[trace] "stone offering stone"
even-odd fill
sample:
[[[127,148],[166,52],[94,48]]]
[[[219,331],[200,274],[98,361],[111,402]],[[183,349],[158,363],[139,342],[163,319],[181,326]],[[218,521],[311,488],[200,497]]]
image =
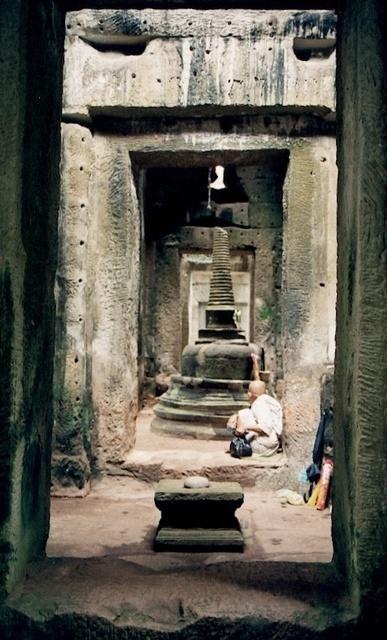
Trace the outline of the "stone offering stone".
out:
[[[199,502],[225,503],[226,504],[231,502],[235,505],[235,509],[242,505],[244,496],[242,488],[240,484],[236,482],[211,482],[209,486],[198,489],[187,488],[182,486],[181,480],[170,480],[162,480],[157,484],[155,492],[155,504],[161,511],[166,505],[174,503],[180,504],[186,502],[194,503]]]
[[[188,488],[195,488],[193,489],[209,487],[210,483],[208,479],[204,476],[200,476],[199,475],[195,476],[190,476],[186,478],[185,478],[183,487]]]

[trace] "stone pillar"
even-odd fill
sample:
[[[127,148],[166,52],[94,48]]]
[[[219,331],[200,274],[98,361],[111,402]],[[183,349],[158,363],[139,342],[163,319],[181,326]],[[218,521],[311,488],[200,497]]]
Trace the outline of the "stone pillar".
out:
[[[134,444],[138,394],[137,348],[138,332],[140,215],[127,146],[101,135],[92,136],[88,128],[74,124],[63,124],[61,203],[59,225],[59,252],[57,276],[57,330],[56,353],[56,420],[53,461],[54,494],[87,494],[92,463],[103,469],[110,462],[117,463]]]
[[[328,365],[333,366],[333,352],[332,343],[334,334],[336,227],[335,220],[336,204],[335,200],[336,186],[335,139],[330,137],[316,137],[294,146],[290,155],[289,167],[285,185],[284,212],[282,317],[284,352],[284,399],[285,441],[288,453],[290,481],[296,481],[298,473],[311,458],[313,443],[319,420],[321,378]]]
[[[91,245],[89,268],[94,280],[89,289],[89,306],[93,321],[93,334],[91,352],[91,367],[92,403],[94,415],[93,452],[99,467],[104,467],[109,463],[119,463],[135,442],[135,422],[138,406],[138,321],[139,303],[141,219],[128,148],[124,141],[95,134],[94,143],[96,162],[93,187],[94,196],[93,213],[90,229]]]
[[[52,415],[52,386],[55,304],[53,292],[55,271],[59,182],[60,117],[63,56],[64,12],[51,3],[40,0],[2,0],[0,14],[0,312],[0,601],[24,573],[28,562],[44,554],[49,525],[49,491]]]
[[[182,348],[180,298],[180,259],[178,242],[172,237],[164,242],[160,241],[156,243],[153,284],[151,286],[153,290],[154,304],[153,330],[154,334],[154,351],[157,355],[156,370],[170,374],[179,371]]]
[[[92,296],[88,271],[88,256],[90,252],[90,219],[93,214],[91,180],[94,169],[93,139],[89,129],[75,124],[62,124],[61,199],[58,228],[59,232],[57,276],[56,281],[57,315],[55,371],[55,424],[53,446],[52,471],[53,490],[56,495],[79,493],[83,495],[89,490],[90,464],[90,431],[92,422],[90,381],[90,368],[89,347],[91,328],[89,302]]]
[[[339,64],[337,78],[339,120],[338,125],[339,168],[338,211],[338,282],[336,371],[335,456],[333,531],[335,559],[344,572],[356,606],[375,624],[386,616],[387,526],[386,476],[387,462],[387,341],[386,320],[387,316],[386,223],[387,129],[386,96],[387,61],[385,38],[387,19],[386,5],[376,0],[365,2],[343,0],[339,38]],[[365,632],[373,636],[368,626]]]

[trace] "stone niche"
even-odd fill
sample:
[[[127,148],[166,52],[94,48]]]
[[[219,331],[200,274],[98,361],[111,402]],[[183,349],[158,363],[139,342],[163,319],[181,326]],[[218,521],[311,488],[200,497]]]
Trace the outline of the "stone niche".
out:
[[[85,11],[68,14],[64,75],[59,252],[56,286],[57,312],[55,429],[53,447],[53,486],[58,493],[87,493],[90,472],[120,466],[135,443],[135,421],[145,392],[155,391],[155,379],[179,370],[182,347],[194,340],[201,325],[211,266],[212,228],[216,223],[229,231],[236,298],[248,338],[263,347],[274,390],[284,403],[285,441],[291,475],[308,461],[320,411],[321,378],[333,364],[336,266],[335,54],[335,17],[331,12],[297,13],[292,12],[159,10]],[[211,213],[207,208],[208,169],[218,164],[224,165],[226,190],[213,192]],[[312,35],[321,44],[310,46]]]

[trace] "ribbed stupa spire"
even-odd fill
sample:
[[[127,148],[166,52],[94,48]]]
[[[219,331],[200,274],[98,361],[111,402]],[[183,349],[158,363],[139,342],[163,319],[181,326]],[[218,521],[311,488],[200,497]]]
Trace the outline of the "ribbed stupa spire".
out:
[[[234,307],[235,305],[231,273],[229,240],[227,231],[217,226],[214,230],[213,251],[212,276],[210,283],[210,292],[208,306],[223,306]]]
[[[231,274],[230,253],[228,233],[225,229],[217,227],[214,230],[212,274],[210,284],[210,290],[209,301],[206,307],[206,328],[199,330],[199,340],[213,340],[220,339],[225,340],[244,339],[244,335],[238,328],[235,321],[235,304]]]

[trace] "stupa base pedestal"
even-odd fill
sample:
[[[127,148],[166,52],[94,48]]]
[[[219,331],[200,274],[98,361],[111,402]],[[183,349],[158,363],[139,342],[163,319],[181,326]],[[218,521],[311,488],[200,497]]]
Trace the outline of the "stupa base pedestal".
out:
[[[240,409],[248,407],[247,394],[249,381],[243,380],[227,380],[204,378],[192,378],[187,376],[175,375],[171,379],[171,387],[160,399],[154,410],[156,415],[151,425],[151,430],[166,435],[202,439],[230,439],[230,433],[226,428],[226,424],[229,417]]]
[[[219,428],[195,422],[189,423],[181,421],[166,419],[155,417],[152,422],[151,427],[152,432],[172,437],[187,438],[192,438],[202,440],[230,440],[231,435],[229,431],[226,430],[224,426]]]

